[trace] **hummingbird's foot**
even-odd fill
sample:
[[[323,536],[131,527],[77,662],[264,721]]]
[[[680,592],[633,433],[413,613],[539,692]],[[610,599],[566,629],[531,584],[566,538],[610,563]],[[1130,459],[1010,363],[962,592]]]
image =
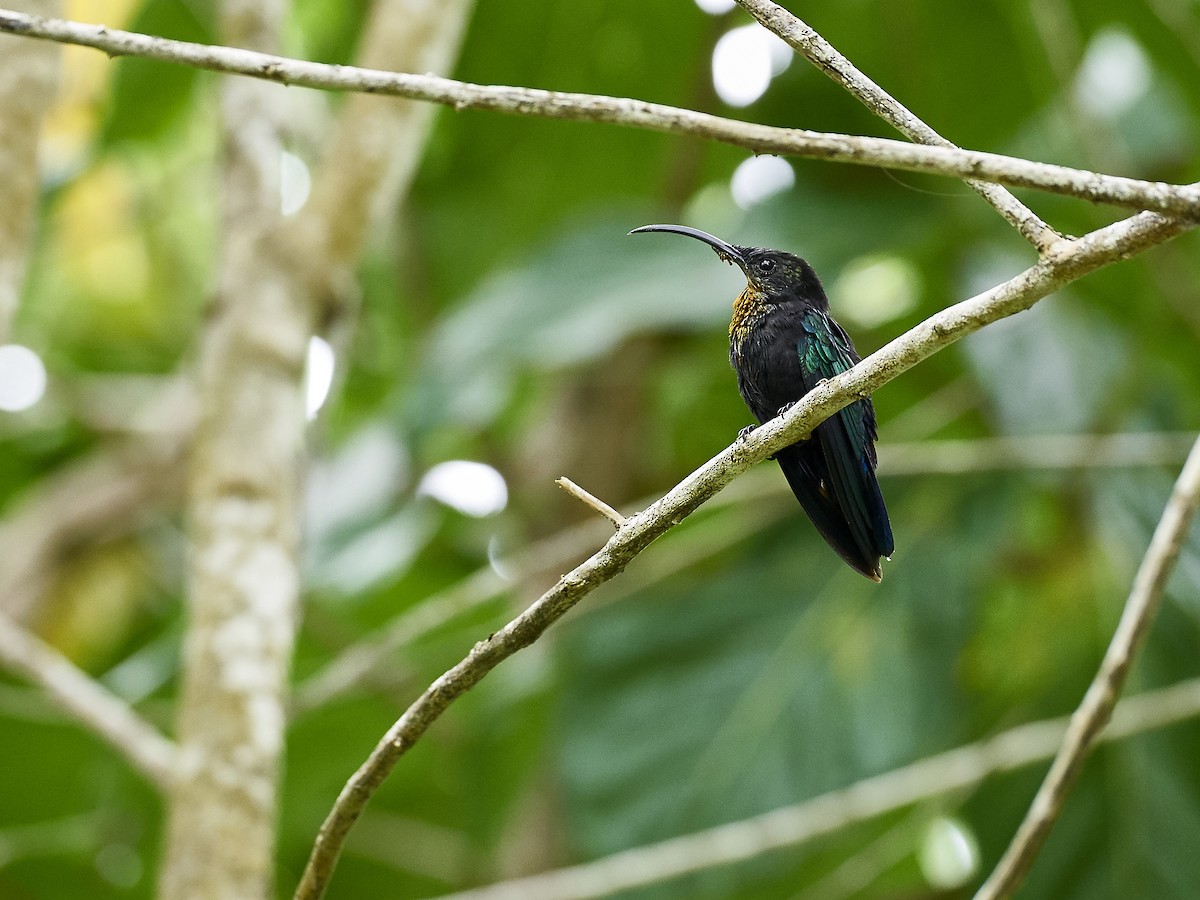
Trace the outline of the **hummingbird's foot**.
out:
[[[792,401],[780,407],[777,412],[777,417],[782,416],[790,410],[799,401]],[[798,443],[804,443],[811,438],[806,437],[801,439]],[[775,454],[768,459],[776,459]]]
[[[735,443],[740,443],[744,441],[759,427],[755,425],[750,425],[741,429],[738,433]],[[767,458],[774,461],[777,457],[773,455]]]

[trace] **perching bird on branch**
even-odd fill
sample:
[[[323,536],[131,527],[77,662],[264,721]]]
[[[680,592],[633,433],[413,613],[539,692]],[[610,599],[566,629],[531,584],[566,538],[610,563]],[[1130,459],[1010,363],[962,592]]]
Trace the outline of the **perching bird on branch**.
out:
[[[778,416],[821,382],[850,368],[860,360],[848,335],[830,315],[827,297],[815,272],[806,261],[788,252],[732,245],[706,232],[680,225],[646,225],[629,233],[672,232],[708,243],[722,260],[741,267],[748,284],[734,302],[730,330],[730,356],[742,398],[761,424]],[[882,578],[880,559],[893,553],[893,537],[887,512],[875,475],[876,418],[870,398],[857,400],[817,426],[811,437],[778,451],[776,457],[796,497],[823,538],[851,567],[878,583]]]

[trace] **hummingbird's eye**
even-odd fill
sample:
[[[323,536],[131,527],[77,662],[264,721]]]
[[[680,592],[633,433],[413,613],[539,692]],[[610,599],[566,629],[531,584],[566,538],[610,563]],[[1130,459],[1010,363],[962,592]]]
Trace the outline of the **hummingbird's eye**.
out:
[[[775,266],[775,261],[770,258],[762,258],[757,264],[760,271],[765,272],[769,272],[773,270]]]

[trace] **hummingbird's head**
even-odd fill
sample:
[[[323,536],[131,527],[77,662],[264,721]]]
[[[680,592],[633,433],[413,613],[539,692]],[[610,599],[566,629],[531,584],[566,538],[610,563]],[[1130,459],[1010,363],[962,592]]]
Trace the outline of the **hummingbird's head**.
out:
[[[723,261],[737,265],[743,272],[751,288],[768,302],[783,302],[798,300],[813,304],[825,305],[825,297],[818,278],[810,265],[800,257],[785,251],[733,245],[704,231],[680,225],[646,225],[632,230],[630,234],[650,232],[664,232],[680,234],[708,243]]]

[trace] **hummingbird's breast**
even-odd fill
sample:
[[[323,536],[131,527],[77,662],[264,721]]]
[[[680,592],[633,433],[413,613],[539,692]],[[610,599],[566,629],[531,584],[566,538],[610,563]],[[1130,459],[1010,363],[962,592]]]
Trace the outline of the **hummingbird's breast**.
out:
[[[762,294],[748,284],[733,302],[733,312],[729,328],[731,355],[736,366],[753,329],[761,322],[766,314],[768,307]]]
[[[797,400],[806,392],[805,375],[799,350],[804,335],[802,318],[797,307],[767,302],[761,293],[746,290],[735,303],[733,320],[730,329],[730,361],[737,376],[739,390],[744,400],[761,423],[774,417],[780,408]]]

